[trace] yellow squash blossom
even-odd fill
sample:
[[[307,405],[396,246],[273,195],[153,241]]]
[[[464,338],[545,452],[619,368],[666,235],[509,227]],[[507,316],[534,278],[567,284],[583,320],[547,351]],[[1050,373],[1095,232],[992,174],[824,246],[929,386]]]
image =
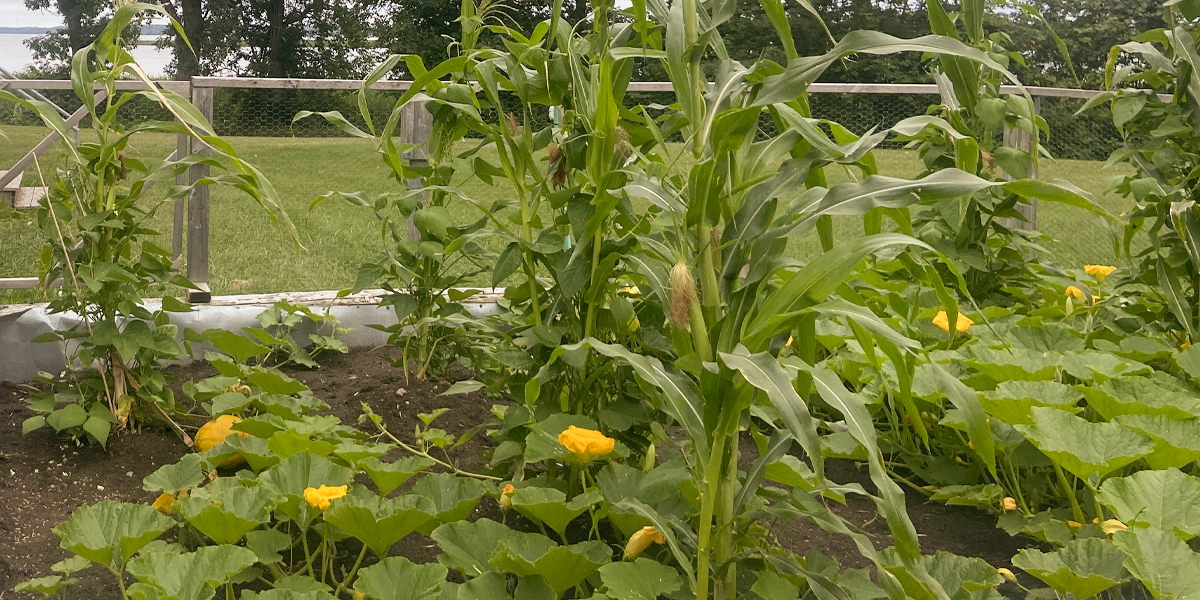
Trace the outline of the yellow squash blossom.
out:
[[[1076,529],[1082,527],[1082,524],[1078,522],[1069,520],[1067,523],[1068,526]]]
[[[1095,277],[1098,282],[1103,283],[1104,279],[1116,270],[1116,266],[1100,265],[1086,265],[1084,268],[1085,273],[1094,277]]]
[[[645,526],[631,536],[625,548],[624,555],[624,559],[631,560],[638,556],[653,543],[662,545],[666,543],[665,537],[652,526]]]
[[[1065,295],[1074,297],[1076,299],[1082,299],[1083,293],[1081,289],[1073,285],[1069,285],[1065,290]]]
[[[583,462],[589,462],[594,456],[602,456],[612,452],[615,446],[615,439],[607,437],[598,431],[578,427],[571,425],[558,436],[558,441],[568,450],[576,455]]]
[[[328,486],[323,484],[318,488],[307,487],[304,491],[304,499],[310,505],[323,511],[331,505],[332,500],[340,498],[346,495],[348,489],[348,485],[334,486]]]
[[[959,311],[956,319],[955,330],[959,333],[966,332],[974,322]],[[948,317],[946,311],[939,311],[932,321],[934,325],[947,332],[950,332]]]
[[[1100,524],[1101,530],[1107,535],[1111,535],[1116,532],[1128,530],[1128,528],[1124,523],[1116,519],[1109,519]]]
[[[171,493],[163,492],[151,505],[159,512],[165,515],[174,515],[175,513],[174,505],[177,497]],[[180,497],[184,496],[181,492]]]
[[[1002,501],[1001,506],[1002,510],[1006,511],[1010,511],[1015,510],[1018,508],[1017,504],[1014,498],[1010,497],[1005,497]]]
[[[1190,341],[1185,341],[1184,343],[1180,345],[1180,350],[1185,350],[1189,349],[1192,345]]]
[[[1005,580],[1009,582],[1015,582],[1017,581],[1014,573],[1010,569],[1004,568],[998,568],[997,571],[1000,576]]]
[[[512,503],[511,495],[515,492],[515,487],[511,484],[506,484],[498,501],[503,510],[511,509]]]

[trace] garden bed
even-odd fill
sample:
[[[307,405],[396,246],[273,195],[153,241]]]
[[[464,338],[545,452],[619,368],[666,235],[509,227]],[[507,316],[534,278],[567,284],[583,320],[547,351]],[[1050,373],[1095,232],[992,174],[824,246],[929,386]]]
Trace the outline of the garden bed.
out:
[[[55,437],[47,427],[22,437],[21,422],[34,414],[24,406],[25,390],[11,383],[0,383],[0,507],[0,536],[7,541],[0,545],[0,590],[7,592],[17,583],[48,572],[50,565],[69,556],[51,530],[80,506],[108,499],[149,504],[155,495],[142,489],[142,479],[160,466],[174,462],[189,449],[167,428],[146,428],[136,436],[124,435],[114,438],[106,451],[97,445],[77,447]],[[348,424],[356,423],[364,401],[400,436],[407,436],[418,422],[417,414],[445,406],[453,408],[438,421],[449,433],[460,433],[492,418],[491,400],[481,393],[448,397],[439,395],[449,384],[408,381],[375,350],[353,350],[349,354],[323,357],[320,370],[288,372],[330,405],[328,412]],[[931,503],[918,494],[909,494],[908,509],[926,553],[942,550],[983,559],[995,567],[1010,566],[1009,560],[1023,544],[995,527],[995,517],[972,509]],[[773,530],[782,546],[801,554],[814,549],[837,559],[845,567],[869,566],[848,538],[827,533],[807,521],[797,520]],[[878,548],[891,545],[886,523],[868,500],[851,498],[847,506],[834,506],[836,512],[871,535]],[[64,599],[100,599],[120,596],[110,575],[95,566],[79,575],[80,582],[62,593]],[[396,544],[391,553],[419,562],[433,561],[439,551],[432,541],[416,533]],[[850,461],[828,461],[827,469],[832,481],[860,483],[871,490],[867,474]],[[450,452],[467,468],[479,466],[490,445],[486,437],[479,436]],[[197,362],[190,366],[169,368],[176,391],[185,380],[197,380],[217,374],[211,366]],[[499,506],[487,498],[472,514],[501,520]],[[1019,590],[1007,583],[1000,591],[1010,596]],[[742,444],[751,452],[753,444]]]

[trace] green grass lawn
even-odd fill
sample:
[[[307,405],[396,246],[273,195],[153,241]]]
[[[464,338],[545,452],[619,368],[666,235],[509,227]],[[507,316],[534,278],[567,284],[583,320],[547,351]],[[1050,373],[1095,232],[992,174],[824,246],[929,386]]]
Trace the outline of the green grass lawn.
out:
[[[263,171],[276,188],[299,231],[304,249],[300,249],[254,202],[239,191],[212,187],[210,284],[215,294],[303,291],[344,288],[352,285],[358,265],[383,247],[377,220],[368,210],[337,201],[325,202],[309,212],[310,201],[328,191],[363,191],[371,195],[396,189],[369,141],[344,138],[229,138],[230,142],[243,157]],[[1112,233],[1098,217],[1062,205],[1044,204],[1039,207],[1039,229],[1055,240],[1047,245],[1052,256],[1067,265],[1113,262]],[[33,212],[23,212],[16,218],[0,219],[0,277],[35,276],[42,241]],[[1128,208],[1122,199],[1104,194],[1107,180],[1124,172],[1113,169],[1102,171],[1100,162],[1049,160],[1042,162],[1042,178],[1063,178],[1096,195],[1109,210],[1119,214]],[[42,127],[0,127],[8,138],[0,138],[0,168],[12,165],[46,134]],[[880,173],[911,178],[922,170],[915,153],[907,151],[877,150]],[[174,136],[152,135],[140,137],[130,155],[163,158],[175,148]],[[487,186],[475,180],[462,185],[466,194],[486,202],[512,193],[506,185]],[[159,246],[171,247],[171,206],[163,206],[152,222],[161,235]],[[810,256],[819,248],[814,231],[790,245],[789,254],[800,257]],[[838,242],[861,233],[861,219],[839,217],[835,229]],[[34,291],[0,291],[0,303],[35,301],[38,295]],[[449,208],[461,219],[475,219],[479,213],[470,203],[460,201]],[[40,163],[48,178],[62,157],[51,150]],[[33,168],[25,172],[24,185],[37,185],[38,175]],[[847,173],[830,173],[831,183],[850,179]],[[164,186],[150,191],[153,198],[160,199],[167,193]]]

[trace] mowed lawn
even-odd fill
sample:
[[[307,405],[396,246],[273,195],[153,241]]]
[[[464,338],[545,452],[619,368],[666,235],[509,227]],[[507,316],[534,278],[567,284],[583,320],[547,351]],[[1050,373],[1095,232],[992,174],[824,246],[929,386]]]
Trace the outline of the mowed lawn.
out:
[[[215,294],[341,289],[352,285],[359,265],[384,247],[378,221],[369,210],[341,201],[326,201],[310,211],[309,204],[328,191],[362,191],[370,195],[398,190],[369,141],[346,138],[269,138],[227,137],[242,157],[261,169],[275,187],[298,230],[302,249],[249,198],[238,190],[212,186],[210,286]],[[1114,262],[1113,240],[1116,233],[1099,218],[1069,207],[1044,202],[1039,208],[1039,229],[1054,240],[1046,245],[1052,257],[1068,266]],[[0,277],[34,276],[42,241],[33,210],[0,221]],[[1101,162],[1043,160],[1042,178],[1063,178],[1094,194],[1110,211],[1119,214],[1130,208],[1122,198],[1105,194],[1108,180],[1127,173],[1116,168],[1103,171]],[[0,126],[0,168],[11,166],[46,134],[45,128]],[[898,177],[915,177],[922,169],[915,151],[878,150],[880,173]],[[149,159],[165,157],[174,150],[174,136],[150,135],[137,138],[129,153]],[[503,182],[491,187],[472,179],[461,186],[465,194],[487,203],[513,194]],[[171,207],[163,204],[151,225],[162,234],[156,243],[171,248]],[[813,257],[820,247],[813,231],[791,243],[788,253],[801,258]],[[861,218],[837,218],[835,231],[838,242],[861,235]],[[0,303],[37,301],[38,293],[33,291],[0,291]],[[449,206],[457,218],[475,220],[481,214],[472,204],[460,200]],[[51,150],[40,163],[47,178],[61,162],[61,155]],[[850,180],[849,173],[830,170],[831,183]],[[37,185],[38,173],[32,168],[25,173],[24,185]],[[166,186],[161,184],[148,195],[157,202],[166,195]]]

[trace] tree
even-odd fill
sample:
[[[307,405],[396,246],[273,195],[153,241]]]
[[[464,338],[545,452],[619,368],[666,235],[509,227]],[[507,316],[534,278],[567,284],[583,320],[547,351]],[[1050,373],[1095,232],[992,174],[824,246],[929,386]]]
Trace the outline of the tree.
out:
[[[1111,46],[1128,42],[1140,33],[1165,26],[1160,0],[1038,0],[1035,5],[1045,18],[1046,22],[1066,43],[1083,87],[1095,88],[1101,85],[1103,69]],[[989,14],[988,29],[1006,32],[1013,40],[1012,47],[1025,57],[1027,66],[1016,71],[1028,84],[1076,86],[1046,26],[1023,14],[1010,12]]]
[[[27,40],[26,44],[34,54],[36,68],[44,74],[64,77],[69,67],[70,59],[76,51],[88,45],[102,31],[112,14],[112,3],[107,0],[24,0],[28,10],[49,10],[57,12],[63,17],[64,27]],[[120,37],[127,43],[136,43],[139,26],[135,21]]]

